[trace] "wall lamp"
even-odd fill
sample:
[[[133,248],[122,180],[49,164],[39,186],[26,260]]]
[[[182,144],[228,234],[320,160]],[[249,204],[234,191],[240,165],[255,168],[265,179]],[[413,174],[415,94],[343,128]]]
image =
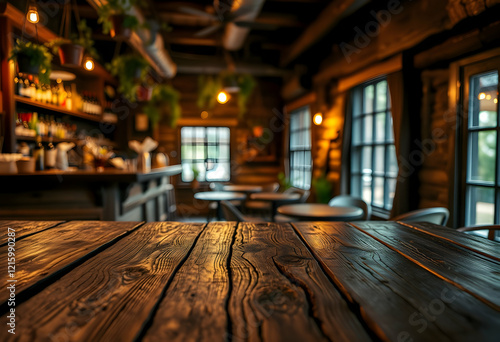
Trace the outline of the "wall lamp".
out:
[[[39,22],[39,15],[36,4],[34,1],[30,1],[30,3],[28,7],[28,10],[26,15],[26,19],[31,23],[35,24]]]

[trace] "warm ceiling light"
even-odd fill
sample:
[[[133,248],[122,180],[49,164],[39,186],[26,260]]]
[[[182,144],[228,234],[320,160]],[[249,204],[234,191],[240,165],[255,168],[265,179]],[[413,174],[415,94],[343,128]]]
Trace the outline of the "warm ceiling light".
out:
[[[209,115],[210,114],[206,111],[202,111],[201,114],[201,118],[203,119],[207,119]]]
[[[89,71],[90,71],[94,69],[94,62],[92,58],[88,57],[86,57],[84,61],[84,68]]]
[[[26,17],[28,21],[34,24],[38,23],[39,21],[39,14],[36,6],[30,5]]]
[[[217,96],[217,100],[220,104],[224,104],[229,100],[229,96],[223,91],[221,91]]]
[[[496,98],[493,100],[496,105],[498,103],[498,99]]]
[[[486,98],[486,94],[484,92],[480,92],[482,93],[479,93],[478,98],[480,100],[482,100]]]
[[[319,125],[321,124],[323,120],[322,116],[323,115],[319,112],[314,115],[313,120],[314,124]]]
[[[486,95],[486,100],[491,100],[491,95],[487,94],[489,95]]]

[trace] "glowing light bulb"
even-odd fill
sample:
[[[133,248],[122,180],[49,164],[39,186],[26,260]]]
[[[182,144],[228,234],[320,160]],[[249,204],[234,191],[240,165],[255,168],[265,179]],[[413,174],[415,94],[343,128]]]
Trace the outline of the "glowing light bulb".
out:
[[[39,22],[39,14],[36,7],[34,6],[30,6],[28,11],[27,14],[27,20],[30,22],[35,24]]]
[[[498,103],[498,99],[496,98],[492,101],[496,104]]]
[[[487,94],[489,95],[486,95],[486,100],[491,100],[491,95]]]
[[[201,118],[203,119],[207,119],[209,115],[210,114],[206,111],[202,111],[201,114]]]
[[[87,57],[84,62],[84,68],[89,71],[93,70],[94,68],[94,61],[91,59],[93,58]]]
[[[316,113],[313,118],[313,120],[314,124],[319,125],[321,124],[323,120],[322,115],[321,113]]]
[[[484,92],[480,92],[482,93],[479,93],[478,98],[480,100],[482,100],[486,98],[486,94]]]
[[[223,91],[221,91],[217,96],[217,100],[220,104],[224,104],[229,100],[229,96]]]

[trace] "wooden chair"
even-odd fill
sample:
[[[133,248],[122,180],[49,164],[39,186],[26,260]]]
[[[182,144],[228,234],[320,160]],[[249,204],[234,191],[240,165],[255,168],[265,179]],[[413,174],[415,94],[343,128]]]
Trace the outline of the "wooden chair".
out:
[[[247,199],[244,203],[245,213],[251,212],[255,212],[254,211],[259,213],[265,215],[269,213],[271,209],[271,204],[268,202],[255,200],[251,200]],[[263,192],[277,192],[279,188],[279,183],[275,182],[276,183],[271,183],[267,185],[263,186]]]
[[[488,232],[487,238],[494,241],[495,239],[495,232],[500,229],[500,225],[480,225],[482,226],[478,226],[462,227],[457,229],[457,231],[464,232],[476,231],[481,230],[487,230]]]
[[[264,222],[265,220],[260,218],[254,217],[249,217],[244,215],[231,203],[227,201],[221,201],[221,204],[224,217],[226,221],[247,222]]]
[[[360,198],[355,197],[348,195],[340,195],[333,198],[329,201],[328,205],[334,207],[334,206],[341,207],[355,207],[359,208],[363,210],[363,215],[358,220],[368,220],[371,215],[371,208],[365,201]]]
[[[446,225],[449,217],[449,212],[447,208],[441,207],[437,207],[433,208],[427,208],[413,211],[391,218],[390,221],[415,222],[425,222],[432,223],[440,225]]]

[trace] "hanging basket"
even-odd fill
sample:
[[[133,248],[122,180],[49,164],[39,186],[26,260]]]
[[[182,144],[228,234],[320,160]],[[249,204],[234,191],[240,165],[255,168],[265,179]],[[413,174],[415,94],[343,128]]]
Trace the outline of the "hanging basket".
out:
[[[81,67],[83,59],[84,53],[84,49],[82,46],[73,44],[61,44],[59,48],[59,56],[61,63],[61,65],[69,67]]]
[[[30,74],[35,75],[39,73],[40,66],[36,64],[34,65],[31,64],[31,59],[26,55],[21,55],[21,54],[17,56],[17,58],[18,72],[21,73],[26,74]]]
[[[130,28],[124,27],[123,23],[125,19],[125,15],[112,15],[110,18],[112,24],[112,28],[110,30],[110,36],[118,40],[125,40],[130,38],[132,33],[132,31]]]

